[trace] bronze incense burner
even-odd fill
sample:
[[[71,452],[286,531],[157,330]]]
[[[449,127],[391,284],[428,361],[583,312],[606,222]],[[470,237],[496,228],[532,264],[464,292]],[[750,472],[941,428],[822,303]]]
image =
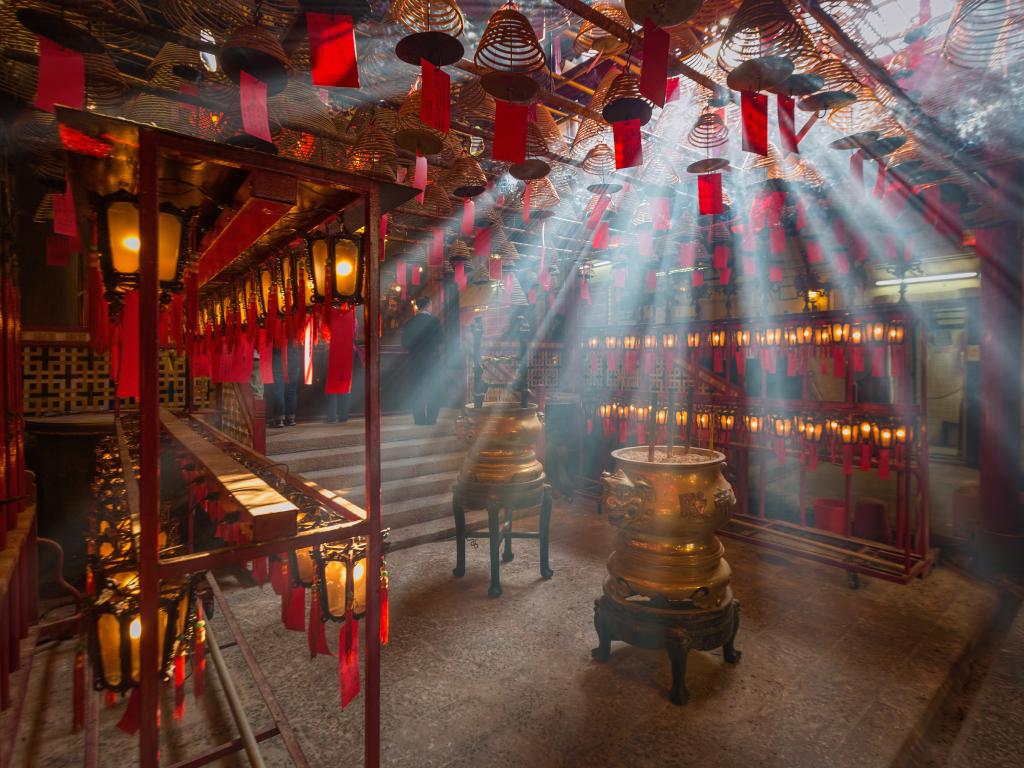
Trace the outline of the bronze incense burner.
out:
[[[610,558],[602,597],[595,602],[595,624],[600,644],[591,652],[596,661],[608,660],[611,640],[622,640],[639,647],[667,649],[672,665],[671,700],[678,705],[686,702],[685,672],[688,651],[723,647],[724,661],[735,664],[741,656],[733,645],[739,622],[739,605],[730,588],[731,570],[723,557],[724,547],[713,533],[731,517],[737,499],[722,473],[725,456],[716,451],[684,447],[656,447],[652,453],[647,445],[613,450],[617,466],[615,474],[605,473],[603,502],[612,523],[620,528],[615,551]]]

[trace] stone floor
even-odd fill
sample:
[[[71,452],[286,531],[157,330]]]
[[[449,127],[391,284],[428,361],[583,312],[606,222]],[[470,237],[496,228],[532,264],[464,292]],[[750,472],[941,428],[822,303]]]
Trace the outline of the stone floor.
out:
[[[383,658],[383,764],[396,768],[623,767],[705,764],[719,766],[886,766],[900,764],[938,705],[955,666],[971,650],[997,606],[994,591],[955,571],[939,568],[928,578],[905,587],[868,579],[854,592],[841,571],[726,540],[736,596],[742,601],[742,625],[736,645],[745,653],[739,666],[724,665],[720,652],[691,654],[688,681],[692,702],[681,708],[668,702],[669,664],[665,654],[616,644],[608,664],[591,662],[593,599],[599,595],[614,531],[587,503],[555,505],[551,559],[554,579],[541,581],[535,542],[517,542],[516,560],[502,567],[504,596],[487,598],[487,552],[483,542],[467,549],[468,575],[453,579],[454,543],[438,541],[391,555],[393,633]],[[241,589],[224,579],[231,603],[313,766],[361,765],[362,698],[340,711],[334,658],[308,659],[305,637],[280,627],[277,597],[269,587]],[[70,649],[53,645],[39,657],[15,765],[29,767],[80,765],[81,736],[67,733]],[[212,673],[207,696],[199,707],[190,699],[186,719],[162,730],[165,765],[199,752],[214,734],[235,735]],[[121,707],[102,712],[102,765],[129,766],[135,762],[136,741],[112,729]],[[235,648],[224,650],[255,730],[271,722]],[[262,744],[267,766],[287,766],[287,756],[278,738]],[[212,623],[224,643],[228,632],[219,618]],[[41,683],[54,691],[43,706]],[[243,757],[222,764],[245,765]]]

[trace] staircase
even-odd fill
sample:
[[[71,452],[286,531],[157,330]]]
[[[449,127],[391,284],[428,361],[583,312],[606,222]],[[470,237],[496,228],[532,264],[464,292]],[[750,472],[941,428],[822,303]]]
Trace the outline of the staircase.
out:
[[[392,529],[403,528],[442,519],[451,520],[451,490],[465,453],[462,442],[454,434],[455,410],[442,410],[435,426],[416,426],[408,414],[381,417],[381,452],[383,525]],[[354,417],[342,424],[302,423],[294,427],[267,430],[267,454],[273,461],[286,464],[289,470],[305,477],[361,506],[365,503],[364,474],[364,422],[362,417]]]

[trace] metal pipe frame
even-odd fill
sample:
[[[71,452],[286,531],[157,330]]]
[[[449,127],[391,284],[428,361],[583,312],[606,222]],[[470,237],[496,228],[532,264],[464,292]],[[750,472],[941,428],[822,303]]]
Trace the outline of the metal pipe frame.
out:
[[[364,339],[367,351],[366,376],[366,520],[337,527],[338,538],[352,536],[358,530],[369,538],[368,561],[380,567],[382,555],[380,495],[380,339],[376,332],[379,320],[380,262],[379,218],[382,210],[379,182],[345,172],[303,164],[292,160],[198,140],[146,127],[139,127],[140,312],[139,317],[140,421],[139,568],[141,600],[139,761],[142,768],[157,768],[159,761],[158,707],[159,703],[158,636],[159,583],[161,575],[192,572],[218,562],[244,560],[301,545],[298,538],[217,551],[216,557],[173,559],[161,564],[158,549],[159,519],[159,462],[160,440],[157,324],[158,320],[157,227],[158,206],[157,163],[161,150],[173,151],[196,158],[248,170],[264,170],[290,175],[311,182],[348,188],[364,196],[367,240],[367,301],[364,307]],[[380,768],[380,581],[368,579],[364,644],[366,659],[364,748],[366,768]]]

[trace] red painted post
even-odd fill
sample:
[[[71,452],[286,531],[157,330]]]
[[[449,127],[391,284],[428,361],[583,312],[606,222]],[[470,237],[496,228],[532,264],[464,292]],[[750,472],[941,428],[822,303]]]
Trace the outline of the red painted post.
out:
[[[365,768],[380,768],[380,618],[380,567],[382,563],[380,437],[380,266],[379,253],[380,189],[374,182],[368,191],[365,210],[365,231],[369,246],[366,253],[366,292],[364,306],[364,335],[366,355],[364,403],[365,407],[365,500],[369,529],[368,542],[367,605],[364,629],[366,694],[364,736]]]
[[[1020,553],[1024,552],[1024,513],[1017,501],[1020,489],[1021,445],[1021,357],[1023,352],[1021,336],[1022,318],[1022,241],[1020,224],[1007,222],[1001,226],[976,230],[977,249],[981,266],[981,394],[983,404],[980,443],[980,521],[979,542],[983,559],[996,566],[1009,566],[1015,558],[1020,568]]]
[[[158,617],[159,595],[158,552],[159,515],[159,442],[158,321],[157,224],[158,208],[157,171],[157,137],[152,131],[140,130],[139,167],[140,287],[139,303],[140,459],[140,533],[139,550],[140,618],[141,622],[139,690],[139,760],[141,768],[156,768],[159,764],[158,704],[160,680],[158,674]]]

